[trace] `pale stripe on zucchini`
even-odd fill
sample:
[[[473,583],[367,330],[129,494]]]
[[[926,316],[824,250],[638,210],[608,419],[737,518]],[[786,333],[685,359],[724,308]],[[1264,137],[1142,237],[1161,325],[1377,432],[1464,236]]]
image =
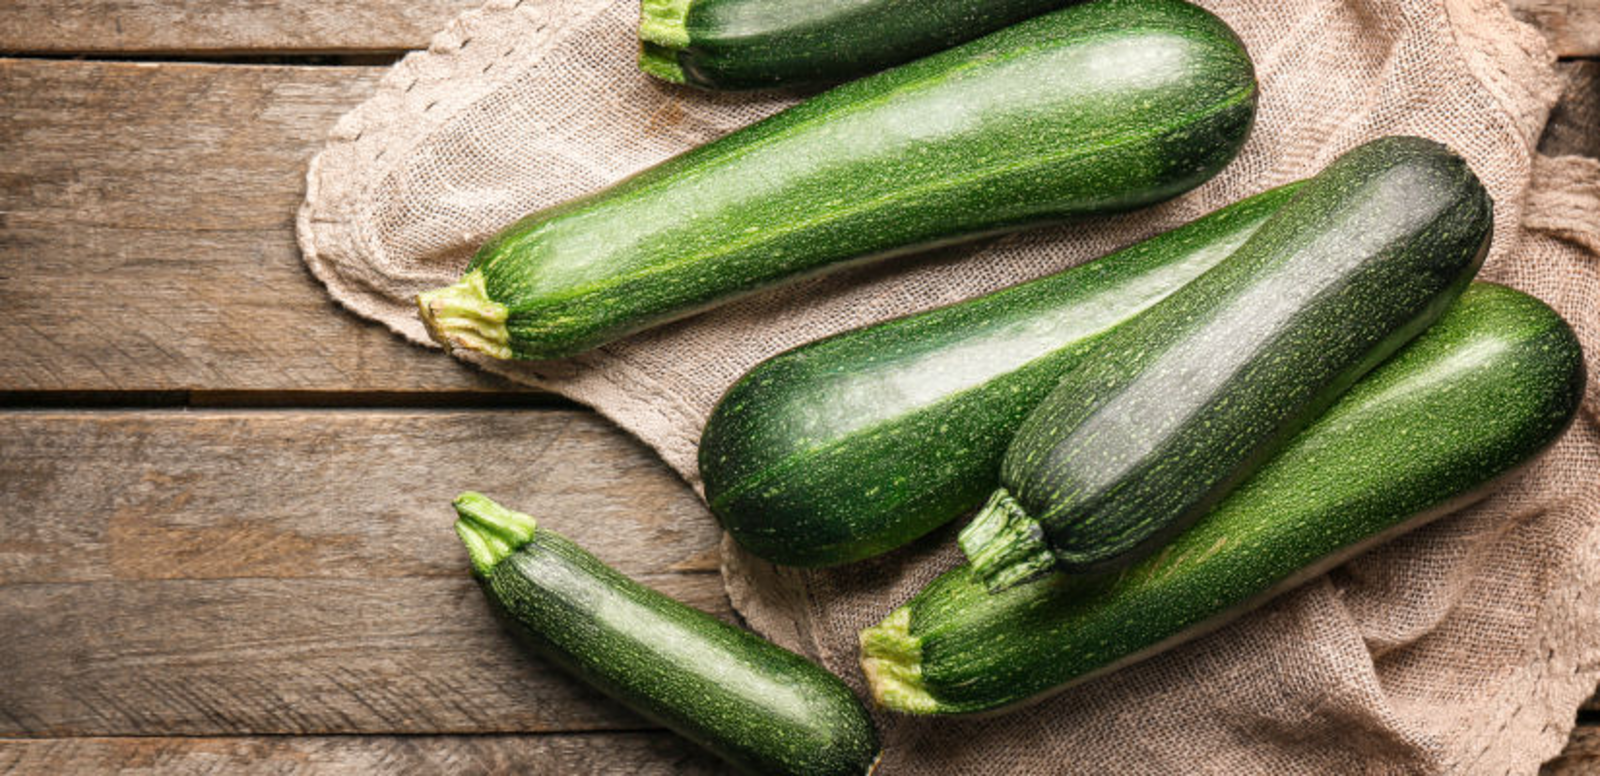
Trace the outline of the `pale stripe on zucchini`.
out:
[[[978,507],[989,491],[1012,433],[1066,372],[1082,364],[1092,344],[1226,258],[1290,198],[1299,184],[1289,184],[1237,202],[1183,226],[1082,265],[982,297],[844,333],[788,350],[755,366],[726,392],[711,414],[700,441],[698,460],[708,505],[729,534],[748,551],[776,563],[817,567],[849,562],[892,550]]]
[[[468,549],[474,572],[495,611],[529,648],[656,722],[676,732],[752,774],[869,774],[879,754],[876,732],[860,701],[839,679],[808,660],[630,580],[563,537],[540,528],[532,517],[506,508],[475,492],[458,496],[456,531]]]
[[[1306,183],[1232,255],[1139,316],[1102,337],[1019,426],[1005,454],[995,496],[959,537],[961,549],[993,591],[1046,573],[1093,574],[1118,570],[1153,552],[1210,508],[1365,373],[1431,324],[1470,282],[1486,254],[1492,230],[1492,200],[1464,160],[1443,145],[1422,137],[1380,137],[1346,152]]]
[[[912,714],[960,714],[991,710],[1031,700],[1158,652],[1209,631],[1375,543],[1470,502],[1558,437],[1577,411],[1585,382],[1582,354],[1574,333],[1556,313],[1531,296],[1501,286],[1477,283],[1429,330],[1364,378],[1250,479],[1160,553],[1119,573],[1098,579],[1058,575],[991,595],[966,565],[942,575],[881,623],[861,633],[862,665],[880,705]]]
[[[442,296],[425,293],[418,305],[430,332],[445,346],[478,350],[498,358],[544,359],[568,356],[769,287],[862,262],[1068,219],[1127,210],[1171,198],[1211,178],[1234,157],[1249,133],[1258,97],[1253,68],[1241,41],[1218,17],[1181,0],[1100,0],[1035,17],[962,46],[844,85],[580,198],[529,215],[485,242],[467,268],[468,282]]]

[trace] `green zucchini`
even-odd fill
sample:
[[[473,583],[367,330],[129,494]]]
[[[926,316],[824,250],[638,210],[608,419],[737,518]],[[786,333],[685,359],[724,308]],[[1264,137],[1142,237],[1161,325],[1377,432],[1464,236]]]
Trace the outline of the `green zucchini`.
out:
[[[1210,178],[1236,154],[1253,120],[1256,90],[1251,64],[1239,39],[1216,16],[1177,0],[1101,0],[1028,20],[966,45],[839,87],[593,194],[526,217],[483,245],[460,283],[418,296],[420,312],[435,340],[505,358],[549,358],[569,355],[773,285],[858,262],[1088,214],[1129,209],[1169,198]]]
[[[525,645],[659,724],[666,726],[745,771],[758,774],[864,774],[870,772],[879,752],[875,729],[858,699],[838,678],[796,654],[633,582],[562,536],[536,528],[534,519],[469,491],[456,498],[456,531],[468,549],[474,572],[496,612]]]
[[[1129,664],[1207,632],[1377,543],[1468,503],[1559,436],[1579,408],[1584,384],[1582,352],[1569,326],[1540,301],[1505,287],[1479,283],[1470,288],[1437,324],[1363,379],[1279,454],[1165,550],[1117,575],[1095,577],[1054,576],[992,595],[966,564],[942,575],[876,626],[861,633],[862,663],[877,702],[890,709],[912,714],[960,714],[991,710],[1030,700]]]
[[[758,364],[729,389],[712,412],[699,443],[699,466],[709,507],[729,534],[751,553],[780,564],[823,567],[857,560],[891,550],[979,506],[992,488],[1011,433],[1098,337],[1141,312],[1222,260],[1256,230],[1295,191],[1295,184],[1266,192],[1087,264],[972,300],[836,335],[789,350]]]
[[[1469,283],[1487,251],[1492,228],[1492,200],[1464,160],[1436,142],[1413,137],[1388,137],[1353,148],[1308,182],[1231,256],[1139,317],[1101,338],[1081,368],[1070,372],[1019,427],[1002,461],[1000,487],[958,539],[975,572],[996,591],[1047,572],[1097,573],[1125,566],[1153,551],[1200,516],[1366,372],[1432,323]]]
[[[1068,0],[790,0],[642,0],[639,32],[641,70],[664,80],[713,89],[754,89],[844,81],[937,52],[1067,4]]]

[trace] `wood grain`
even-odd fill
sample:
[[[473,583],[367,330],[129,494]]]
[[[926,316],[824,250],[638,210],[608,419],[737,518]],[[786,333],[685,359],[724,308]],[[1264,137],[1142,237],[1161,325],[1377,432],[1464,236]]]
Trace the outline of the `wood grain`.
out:
[[[0,651],[0,735],[29,736],[466,733],[635,730],[655,727],[548,663],[523,654],[497,624],[474,581],[460,578],[171,580],[7,585],[0,588],[0,631],[8,634]],[[721,595],[718,577],[702,575],[637,576],[640,581],[686,602],[706,607]]]
[[[258,52],[299,53],[406,50],[425,48],[430,36],[462,11],[479,6],[481,0],[425,0],[402,3],[365,0],[331,4],[314,0],[256,0],[247,4],[206,0],[10,0],[0,12],[0,50],[42,52],[229,54]],[[1600,56],[1600,11],[1591,0],[1509,0],[1519,16],[1545,29],[1561,56]]]
[[[1566,84],[1561,101],[1554,108],[1539,145],[1539,152],[1549,155],[1580,155],[1600,159],[1600,61],[1583,60],[1559,63],[1558,68]]]
[[[0,414],[0,615],[0,736],[219,735],[365,733],[466,733],[643,729],[650,725],[544,662],[524,657],[493,621],[450,528],[449,500],[461,487],[478,487],[522,508],[648,585],[727,619],[733,618],[715,571],[717,530],[692,493],[646,450],[590,413],[551,410],[518,412],[137,412]]]
[[[627,574],[710,574],[716,570],[718,529],[700,502],[650,451],[591,412],[571,410],[485,411],[27,412],[0,415],[0,584],[254,577],[325,578],[461,577],[466,559],[451,530],[450,500],[462,489],[475,488],[536,516],[541,524],[591,548]]]
[[[382,69],[61,62],[0,60],[0,213],[0,293],[8,312],[0,321],[0,391],[95,390],[504,391],[511,386],[431,350],[404,343],[385,329],[341,310],[304,268],[295,245],[293,219],[304,189],[305,166],[336,118],[369,95]]]
[[[1550,41],[1559,57],[1600,57],[1600,4],[1592,0],[1509,0],[1509,4],[1518,17],[1540,29]]]
[[[430,36],[460,13],[483,4],[481,0],[410,0],[404,3],[375,0],[329,3],[318,0],[254,0],[248,3],[207,0],[8,0],[0,14],[0,50],[43,52],[101,52],[196,53],[392,51],[425,48]]]
[[[701,776],[729,773],[728,768],[682,739],[665,732],[594,735],[422,736],[386,737],[224,737],[190,738],[166,737],[50,739],[0,739],[0,774],[59,774],[114,773],[183,776],[224,773],[269,773],[278,776],[305,776],[386,773],[419,774],[464,774],[517,773],[544,776],[614,773]]]

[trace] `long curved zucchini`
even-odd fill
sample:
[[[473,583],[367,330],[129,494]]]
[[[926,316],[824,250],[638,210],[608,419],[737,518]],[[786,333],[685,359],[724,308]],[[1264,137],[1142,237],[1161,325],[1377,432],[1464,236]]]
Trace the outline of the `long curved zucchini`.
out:
[[[1068,0],[732,0],[642,0],[639,33],[641,43],[640,66],[643,71],[667,81],[714,89],[752,89],[844,81],[937,52],[1067,4]]]
[[[469,552],[476,576],[497,613],[525,645],[647,717],[679,733],[745,771],[756,774],[869,774],[879,753],[875,729],[858,699],[838,678],[797,655],[631,581],[563,537],[536,527],[533,517],[506,509],[481,495],[468,492],[456,498],[456,530]]]
[[[435,340],[502,358],[549,358],[569,355],[762,288],[845,265],[1082,215],[1129,209],[1169,198],[1211,177],[1237,153],[1253,120],[1256,89],[1249,57],[1233,32],[1213,15],[1178,0],[1102,0],[1040,16],[952,50],[845,85],[585,197],[527,216],[483,245],[460,283],[418,296],[419,309]]]
[[[958,714],[990,710],[1033,699],[1129,664],[1206,633],[1369,547],[1469,502],[1559,436],[1577,411],[1585,382],[1580,343],[1564,321],[1540,301],[1511,289],[1478,282],[1436,324],[1363,380],[1255,475],[1161,553],[1109,578],[1056,576],[991,595],[967,565],[939,577],[878,625],[861,632],[862,662],[877,701],[892,710],[916,714]]]
[[[1213,269],[1099,341],[1081,368],[1068,373],[1018,429],[1002,462],[1000,487],[959,539],[976,572],[995,591],[1050,571],[1082,574],[1120,568],[1150,553],[1205,512],[1370,369],[1431,324],[1469,283],[1486,254],[1492,229],[1492,201],[1465,161],[1437,142],[1411,137],[1388,137],[1349,150],[1299,189],[1244,245]]]
[[[699,465],[709,507],[733,538],[757,556],[787,565],[826,566],[857,560],[891,550],[979,506],[994,484],[1002,455],[1015,429],[1067,371],[1080,362],[1090,342],[1159,301],[1229,255],[1290,197],[1298,183],[1259,194],[1179,228],[1078,267],[964,302],[840,334],[787,351],[758,364],[729,389],[713,410],[700,440]]]

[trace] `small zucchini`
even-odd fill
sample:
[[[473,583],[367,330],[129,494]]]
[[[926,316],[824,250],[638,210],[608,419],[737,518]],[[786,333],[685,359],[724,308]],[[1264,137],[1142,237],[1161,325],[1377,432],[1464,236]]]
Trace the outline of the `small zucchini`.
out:
[[[1199,517],[1371,368],[1430,325],[1470,282],[1486,253],[1492,229],[1492,200],[1464,160],[1436,142],[1413,137],[1388,137],[1353,148],[1304,185],[1232,255],[1140,316],[1099,340],[1080,368],[1069,372],[1018,429],[1001,464],[1000,487],[958,539],[976,574],[997,591],[1050,571],[1085,575],[1120,568],[1152,552]]]
[[[755,366],[728,390],[711,413],[699,444],[699,468],[711,510],[735,540],[758,556],[780,564],[827,567],[890,551],[979,506],[993,487],[1003,453],[1015,428],[1097,339],[1220,262],[1247,238],[1294,193],[1295,183],[1249,198],[1177,229],[1075,268],[972,300],[840,334],[781,353]]]
[[[1099,0],[1028,20],[957,48],[842,86],[592,194],[527,216],[481,247],[459,283],[418,296],[421,315],[435,340],[502,358],[540,359],[567,356],[754,291],[847,265],[1059,220],[1138,207],[1175,196],[1210,178],[1235,156],[1253,123],[1256,89],[1251,62],[1235,34],[1214,15],[1179,0]]]
[[[1067,4],[1068,0],[813,0],[642,0],[640,28],[640,69],[666,81],[713,89],[769,88],[844,81],[945,49]]]
[[[1103,577],[1053,576],[991,595],[970,566],[961,566],[936,579],[876,626],[861,632],[862,664],[877,702],[891,710],[914,714],[961,714],[991,710],[1031,700],[1124,666],[1210,631],[1377,543],[1467,504],[1558,437],[1579,408],[1584,386],[1583,354],[1571,328],[1541,301],[1505,287],[1479,283],[1468,290],[1437,324],[1359,382],[1331,409],[1163,552],[1116,575]]]
[[[567,539],[536,527],[533,517],[507,509],[481,495],[468,492],[456,498],[456,531],[468,549],[475,574],[499,617],[531,649],[656,722],[680,734],[745,771],[757,774],[863,774],[871,772],[879,751],[875,730],[859,700],[838,678],[799,656],[631,581]]]

